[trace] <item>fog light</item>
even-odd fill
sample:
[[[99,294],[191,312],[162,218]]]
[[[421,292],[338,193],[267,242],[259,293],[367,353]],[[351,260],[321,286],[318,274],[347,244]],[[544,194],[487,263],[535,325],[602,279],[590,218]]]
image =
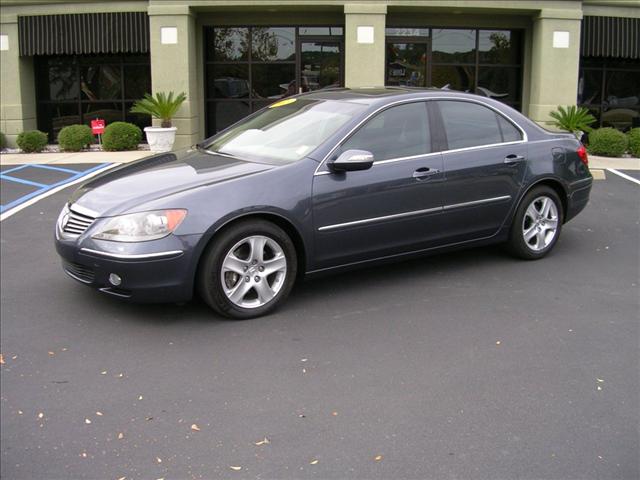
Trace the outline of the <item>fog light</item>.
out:
[[[118,275],[114,273],[111,273],[108,278],[110,283],[114,286],[118,286],[121,285],[122,281],[121,277]]]

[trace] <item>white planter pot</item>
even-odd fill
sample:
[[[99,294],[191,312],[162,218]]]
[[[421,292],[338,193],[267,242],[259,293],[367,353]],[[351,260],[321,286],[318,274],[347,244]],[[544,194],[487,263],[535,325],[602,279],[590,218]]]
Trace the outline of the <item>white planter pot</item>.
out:
[[[166,152],[171,151],[174,143],[177,129],[176,127],[162,128],[164,127],[145,127],[144,129],[151,152]]]

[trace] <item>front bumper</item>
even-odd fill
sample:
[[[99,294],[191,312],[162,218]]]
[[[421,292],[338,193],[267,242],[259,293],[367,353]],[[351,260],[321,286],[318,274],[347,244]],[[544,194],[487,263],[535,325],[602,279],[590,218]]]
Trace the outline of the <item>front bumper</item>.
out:
[[[197,261],[194,253],[202,235],[194,235],[178,236],[170,235],[162,239],[132,244],[94,240],[90,238],[71,240],[66,240],[57,236],[55,241],[56,249],[62,260],[64,270],[69,276],[82,283],[110,295],[137,302],[179,302],[191,300],[193,293],[193,285]],[[109,280],[110,274],[115,274],[121,278],[120,285],[113,285]]]

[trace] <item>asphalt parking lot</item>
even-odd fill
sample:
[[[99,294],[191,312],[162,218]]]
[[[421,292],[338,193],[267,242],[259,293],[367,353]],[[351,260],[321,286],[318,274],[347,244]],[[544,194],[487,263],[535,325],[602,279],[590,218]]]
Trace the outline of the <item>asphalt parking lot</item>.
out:
[[[611,174],[596,182],[588,208],[566,226],[553,254],[539,262],[515,261],[496,247],[477,249],[312,280],[298,286],[283,309],[266,318],[234,323],[215,316],[199,300],[185,305],[131,305],[90,290],[64,275],[53,247],[53,224],[72,186],[26,208],[1,222],[1,475],[3,479],[363,478],[540,479],[640,478],[639,286],[640,185]]]

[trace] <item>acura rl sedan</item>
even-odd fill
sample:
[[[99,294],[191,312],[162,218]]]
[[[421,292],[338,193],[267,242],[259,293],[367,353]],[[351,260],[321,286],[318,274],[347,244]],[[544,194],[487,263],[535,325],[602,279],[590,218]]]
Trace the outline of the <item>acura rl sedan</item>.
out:
[[[592,184],[585,148],[570,134],[550,133],[503,103],[484,97],[450,91],[388,88],[380,89],[333,89],[287,98],[261,110],[189,149],[157,155],[114,169],[85,183],[65,204],[56,225],[55,244],[68,276],[112,296],[137,301],[184,302],[197,292],[218,314],[237,319],[256,317],[272,311],[286,299],[296,280],[302,276],[456,248],[504,242],[516,256],[529,260],[541,259],[553,249],[564,225],[587,205]]]

